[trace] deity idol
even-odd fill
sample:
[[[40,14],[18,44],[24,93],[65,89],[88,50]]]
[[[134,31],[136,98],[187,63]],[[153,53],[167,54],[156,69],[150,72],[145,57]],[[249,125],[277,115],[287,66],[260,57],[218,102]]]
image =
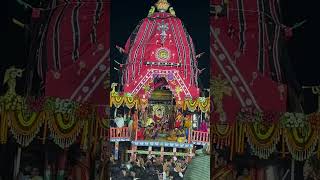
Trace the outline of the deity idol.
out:
[[[178,113],[175,120],[175,128],[181,129],[180,128],[182,125],[183,116],[181,112],[178,112]]]

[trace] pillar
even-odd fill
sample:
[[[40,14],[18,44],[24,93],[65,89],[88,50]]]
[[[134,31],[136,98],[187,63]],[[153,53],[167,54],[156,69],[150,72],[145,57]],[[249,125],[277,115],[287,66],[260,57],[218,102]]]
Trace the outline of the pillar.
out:
[[[115,149],[114,154],[115,160],[118,160],[119,158],[119,141],[116,141],[115,144]]]
[[[131,150],[131,156],[132,160],[136,160],[136,156],[137,146],[133,145],[132,145]]]

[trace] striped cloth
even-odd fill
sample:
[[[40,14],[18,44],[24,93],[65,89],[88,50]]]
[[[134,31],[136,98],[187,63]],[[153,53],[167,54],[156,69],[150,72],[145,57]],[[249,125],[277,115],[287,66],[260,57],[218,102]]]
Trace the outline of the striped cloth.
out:
[[[199,180],[197,179],[206,180],[210,180],[210,155],[205,154],[202,149],[196,151],[196,156],[192,159],[191,163],[188,167],[185,174],[184,179],[185,180]]]

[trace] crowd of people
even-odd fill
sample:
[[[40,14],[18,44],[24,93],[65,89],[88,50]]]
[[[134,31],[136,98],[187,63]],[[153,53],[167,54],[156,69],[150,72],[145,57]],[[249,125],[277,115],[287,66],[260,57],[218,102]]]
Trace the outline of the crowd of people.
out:
[[[141,155],[136,157],[135,159],[130,159],[128,162],[124,163],[115,160],[113,156],[111,158],[111,166],[110,164],[111,178],[113,180],[127,180],[134,179],[155,180],[159,180],[157,179],[166,180],[182,180],[187,167],[189,163],[187,158],[178,158],[174,156],[167,158],[162,158],[154,156],[148,155],[150,156],[145,156]]]
[[[39,168],[37,167],[25,166],[25,168],[23,169],[18,173],[17,180],[43,180],[43,178],[40,174]]]

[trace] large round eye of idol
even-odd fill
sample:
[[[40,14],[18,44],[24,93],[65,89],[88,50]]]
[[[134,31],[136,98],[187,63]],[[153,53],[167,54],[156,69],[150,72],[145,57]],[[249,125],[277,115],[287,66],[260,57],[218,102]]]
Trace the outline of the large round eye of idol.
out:
[[[170,59],[170,50],[166,48],[159,48],[158,50],[157,48],[156,55],[156,59],[160,61],[166,61]]]

